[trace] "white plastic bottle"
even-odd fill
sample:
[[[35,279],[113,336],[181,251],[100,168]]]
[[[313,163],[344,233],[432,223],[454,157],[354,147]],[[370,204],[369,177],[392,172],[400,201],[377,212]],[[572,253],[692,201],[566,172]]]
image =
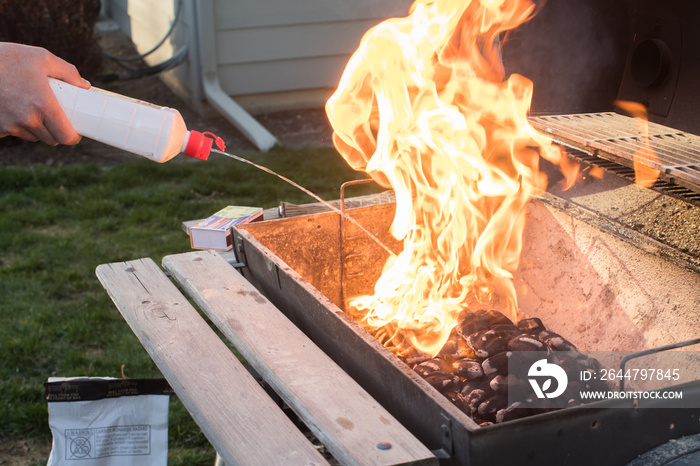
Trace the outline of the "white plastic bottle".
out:
[[[205,160],[208,158],[213,140],[202,133],[195,131],[188,131],[182,117],[178,111],[171,108],[158,106],[93,87],[88,90],[77,87],[56,79],[49,78],[52,89],[61,107],[77,133],[81,135],[150,159],[160,163],[165,162],[182,152],[188,156]],[[212,135],[223,151],[223,140]]]

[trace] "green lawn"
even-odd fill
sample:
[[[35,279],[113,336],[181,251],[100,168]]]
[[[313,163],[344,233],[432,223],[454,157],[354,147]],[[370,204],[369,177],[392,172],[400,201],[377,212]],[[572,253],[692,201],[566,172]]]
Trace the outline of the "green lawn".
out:
[[[49,444],[51,436],[47,420],[47,409],[42,383],[50,376],[121,376],[122,364],[128,377],[161,377],[160,373],[109,299],[93,273],[97,264],[151,256],[158,264],[163,256],[189,250],[189,240],[181,228],[182,221],[202,218],[229,204],[274,207],[282,200],[299,203],[315,201],[273,176],[242,163],[213,154],[209,161],[179,160],[160,165],[143,159],[114,166],[76,165],[60,167],[0,168],[0,350],[3,357],[0,366],[0,440],[31,439]],[[267,154],[251,153],[247,157],[294,180],[326,199],[337,199],[340,183],[365,176],[351,170],[334,150],[321,148],[292,152],[280,149]],[[170,415],[170,464],[213,464],[214,452],[180,403],[173,396]]]

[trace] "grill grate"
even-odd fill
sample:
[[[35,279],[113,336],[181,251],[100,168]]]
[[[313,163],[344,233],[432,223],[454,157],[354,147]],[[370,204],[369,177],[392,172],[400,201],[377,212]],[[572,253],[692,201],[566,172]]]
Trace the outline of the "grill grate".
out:
[[[555,141],[579,149],[590,156],[588,162],[616,171],[603,160],[593,159],[604,159],[627,168],[618,169],[620,175],[633,177],[632,167],[636,155],[640,162],[661,171],[659,188],[673,192],[669,185],[678,185],[677,193],[690,190],[689,200],[695,197],[692,192],[700,194],[700,137],[650,122],[648,126],[649,136],[649,145],[653,154],[644,146],[640,128],[636,119],[613,113],[592,113],[583,114],[530,117],[530,122],[536,129],[553,136]]]

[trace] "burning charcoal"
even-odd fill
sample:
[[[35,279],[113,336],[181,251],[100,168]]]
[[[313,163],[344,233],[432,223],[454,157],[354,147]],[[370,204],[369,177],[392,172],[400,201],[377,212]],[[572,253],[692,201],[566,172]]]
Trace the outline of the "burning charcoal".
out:
[[[567,352],[571,353],[571,357],[575,357],[579,355],[577,348],[571,343],[567,340],[562,337],[558,334],[554,332],[543,330],[538,334],[538,338],[543,342],[547,344],[552,351],[563,352]]]
[[[442,359],[438,358],[434,358],[416,365],[413,369],[422,377],[425,378],[429,375],[436,372],[451,373],[452,369],[449,364]]]
[[[455,359],[470,358],[475,358],[476,356],[474,351],[468,344],[465,339],[460,338],[457,343],[457,349],[456,353],[452,355]]]
[[[482,427],[486,427],[494,425],[494,422],[488,421],[484,421],[478,424],[480,425],[478,426]]]
[[[486,312],[490,318],[490,324],[491,326],[508,324],[513,325],[513,323],[510,319],[500,312],[495,310],[490,310]]]
[[[482,362],[482,367],[484,374],[488,375],[497,374],[507,374],[508,370],[508,359],[512,353],[504,351],[492,356],[486,359]]]
[[[504,338],[495,331],[493,330],[483,330],[469,336],[466,340],[468,344],[474,351],[475,355],[481,358],[487,358],[506,349],[508,341],[509,340]]]
[[[456,335],[455,339],[450,338],[443,347],[437,357],[449,358],[453,359],[470,358],[476,357],[474,352],[464,339]]]
[[[492,379],[489,384],[490,388],[496,393],[506,395],[508,391],[508,375],[499,374]]]
[[[469,405],[466,400],[459,391],[453,390],[449,390],[444,392],[443,391],[443,395],[462,411],[471,416],[471,409]]]
[[[477,311],[464,311],[456,328],[458,335],[465,339],[469,336],[479,331],[486,330],[495,325],[504,324],[513,324],[511,320],[498,311],[492,310],[487,311],[482,309]]]
[[[507,345],[507,349],[514,351],[541,351],[548,352],[548,347],[534,336],[527,334],[522,334],[515,337],[509,341]]]
[[[460,338],[454,330],[450,335],[448,339],[443,346],[438,354],[439,357],[451,356],[455,354],[457,351],[458,342]]]
[[[453,361],[452,365],[454,374],[464,379],[473,380],[477,379],[483,376],[484,374],[480,361],[470,358],[464,358]]]
[[[490,329],[494,330],[502,334],[507,335],[512,335],[513,337],[523,333],[518,327],[509,320],[506,322],[499,322],[494,324],[490,326]]]
[[[507,405],[507,397],[497,394],[490,397],[481,403],[478,407],[477,412],[480,418],[486,420],[495,420],[495,416],[498,410],[505,408]]]
[[[459,382],[459,378],[453,375],[441,372],[434,372],[424,377],[425,380],[432,386],[441,392],[452,389],[457,389]]]
[[[529,408],[525,407],[520,402],[516,402],[505,408],[499,410],[496,414],[496,423],[499,423],[522,418],[533,414]]]
[[[473,311],[465,310],[461,315],[459,323],[455,328],[459,336],[466,340],[468,336],[481,330],[489,329],[490,317],[487,312],[488,311],[481,309],[483,310]]]
[[[431,355],[422,352],[415,348],[411,348],[403,357],[404,361],[411,366],[424,362],[431,359]]]
[[[455,330],[453,330],[448,339],[441,349],[437,356],[441,358],[447,358],[458,359],[468,357],[473,358],[475,355],[472,349],[468,345],[464,339],[459,336]]]
[[[545,328],[542,322],[539,318],[526,318],[528,319],[523,319],[518,322],[517,325],[523,332],[531,334],[537,334],[541,331],[546,329]]]
[[[492,327],[491,330],[499,337],[507,341],[508,342],[513,339],[524,334],[524,333],[513,324],[500,324]]]
[[[407,364],[411,366],[419,364],[427,361],[431,359],[431,356],[427,354],[415,354],[417,355],[405,357],[404,359]]]

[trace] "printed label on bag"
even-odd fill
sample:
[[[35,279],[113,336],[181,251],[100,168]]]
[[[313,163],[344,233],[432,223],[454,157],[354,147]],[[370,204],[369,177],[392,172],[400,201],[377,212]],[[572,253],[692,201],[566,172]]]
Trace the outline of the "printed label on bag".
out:
[[[149,455],[151,451],[151,425],[134,425],[99,428],[65,430],[66,444],[66,460],[75,460],[91,458],[101,458],[113,456],[130,456]]]

